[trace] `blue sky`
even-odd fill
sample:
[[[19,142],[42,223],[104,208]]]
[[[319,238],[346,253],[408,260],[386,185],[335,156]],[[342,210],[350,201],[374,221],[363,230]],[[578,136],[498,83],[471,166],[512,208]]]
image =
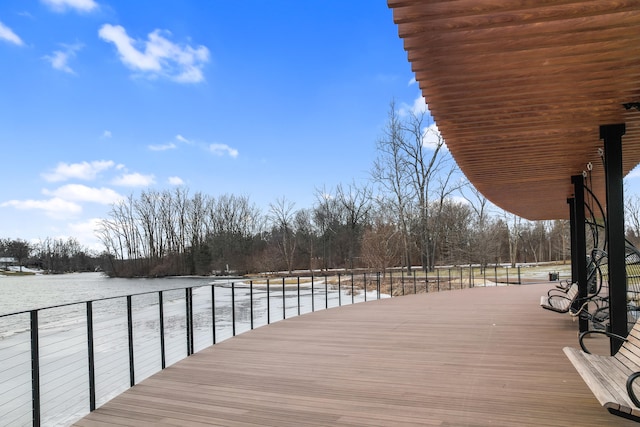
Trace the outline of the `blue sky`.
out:
[[[106,0],[3,0],[0,4],[0,141],[3,175],[0,197],[0,237],[31,239],[73,236],[92,248],[98,244],[93,234],[96,219],[106,217],[110,203],[144,189],[162,190],[179,185],[214,196],[227,193],[245,195],[263,209],[280,197],[295,202],[295,208],[312,207],[315,189],[366,180],[375,155],[375,144],[385,123],[390,100],[411,106],[420,96],[390,12],[384,0],[338,1],[255,0],[239,1],[158,0],[154,1]]]

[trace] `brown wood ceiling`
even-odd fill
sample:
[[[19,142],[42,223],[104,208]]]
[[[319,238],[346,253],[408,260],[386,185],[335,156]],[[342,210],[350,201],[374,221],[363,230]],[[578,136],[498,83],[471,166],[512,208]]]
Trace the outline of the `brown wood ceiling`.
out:
[[[574,194],[570,176],[581,174],[589,161],[593,164],[592,181],[594,191],[604,206],[604,169],[597,149],[604,146],[599,137],[599,125],[626,123],[626,133],[623,139],[623,165],[625,175],[640,162],[640,110],[623,108],[624,103],[640,102],[640,0],[595,1],[545,0],[388,0],[413,71],[439,129],[456,161],[469,180],[492,202],[508,211],[532,220],[568,218],[567,198]]]

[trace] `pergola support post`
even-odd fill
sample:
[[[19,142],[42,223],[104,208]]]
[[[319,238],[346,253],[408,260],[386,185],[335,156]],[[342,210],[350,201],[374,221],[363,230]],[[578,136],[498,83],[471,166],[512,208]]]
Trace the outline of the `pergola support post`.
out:
[[[572,308],[576,313],[580,308],[588,294],[587,274],[586,247],[586,242],[584,182],[584,177],[581,175],[575,175],[571,177],[571,181],[574,186],[573,210],[573,215],[570,215],[571,222],[572,248],[572,279],[575,273],[575,279],[578,284],[578,297],[574,302]],[[589,330],[588,319],[584,316],[579,316],[579,331],[582,332]]]
[[[607,214],[607,234],[609,285],[609,299],[610,331],[615,334],[627,337],[627,289],[625,263],[625,241],[623,185],[622,137],[625,133],[625,124],[600,125],[600,138],[604,141]],[[611,355],[615,354],[622,344],[618,340],[610,339]]]
[[[577,262],[577,251],[572,249],[577,247],[575,236],[576,232],[575,227],[575,198],[567,198],[567,202],[569,206],[569,217],[570,231],[571,255],[571,283],[578,283],[577,273],[578,269]]]

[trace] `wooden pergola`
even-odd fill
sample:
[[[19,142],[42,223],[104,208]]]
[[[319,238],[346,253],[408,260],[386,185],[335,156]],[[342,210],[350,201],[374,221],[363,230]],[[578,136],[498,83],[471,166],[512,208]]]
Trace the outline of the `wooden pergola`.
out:
[[[640,162],[640,108],[635,107],[640,100],[640,0],[599,0],[595,1],[551,0],[388,0],[413,71],[438,127],[458,165],[474,186],[496,205],[525,218],[533,220],[570,218],[567,200],[574,192],[571,176],[580,175],[592,163],[592,189],[602,203],[606,205],[604,168],[599,151],[604,145],[600,137],[600,125],[625,124],[626,132],[622,139],[623,171],[625,175]]]

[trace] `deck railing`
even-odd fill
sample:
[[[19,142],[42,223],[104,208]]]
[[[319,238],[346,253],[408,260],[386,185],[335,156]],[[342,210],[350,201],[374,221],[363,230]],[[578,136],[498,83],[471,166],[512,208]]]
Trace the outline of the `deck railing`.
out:
[[[70,424],[151,375],[196,352],[225,339],[272,322],[324,309],[400,295],[485,286],[494,279],[492,269],[467,268],[439,269],[430,274],[397,272],[324,275],[320,276],[269,278],[257,280],[239,280],[202,286],[172,289],[99,299],[8,314],[0,316],[0,425],[65,425]],[[499,279],[495,270],[495,282],[508,282],[508,272]],[[519,283],[520,271],[518,267],[517,279],[511,283]]]

